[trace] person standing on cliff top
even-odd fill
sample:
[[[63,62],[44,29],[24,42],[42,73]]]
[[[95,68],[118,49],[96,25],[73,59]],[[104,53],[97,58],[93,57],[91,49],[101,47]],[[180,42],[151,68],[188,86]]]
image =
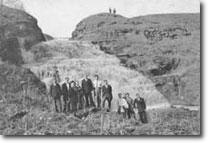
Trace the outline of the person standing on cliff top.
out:
[[[114,7],[113,12],[114,16],[116,16],[116,9]]]
[[[109,13],[111,14],[112,13],[112,9],[110,7],[109,9]]]

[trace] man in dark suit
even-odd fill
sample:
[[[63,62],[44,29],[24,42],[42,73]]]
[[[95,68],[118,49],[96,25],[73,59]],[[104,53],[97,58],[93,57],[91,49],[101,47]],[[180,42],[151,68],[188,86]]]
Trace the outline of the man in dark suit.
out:
[[[93,101],[92,94],[93,88],[93,84],[91,80],[91,78],[90,80],[87,74],[85,77],[86,78],[82,80],[82,87],[83,91],[86,101],[86,105],[87,107],[91,106],[95,106],[94,102]]]
[[[79,83],[79,81],[76,81],[76,86],[77,94],[78,98],[77,109],[83,109],[84,105],[84,97],[83,90]]]
[[[63,112],[67,113],[65,112],[68,112],[70,109],[70,96],[69,92],[71,84],[70,86],[70,82],[68,77],[67,77],[64,79],[66,80],[64,84],[62,86],[63,102],[64,102],[63,109],[64,107]]]
[[[143,123],[147,123],[148,121],[147,122],[146,109],[146,104],[144,98],[142,98],[137,92],[136,97],[136,99],[134,101],[134,107],[138,109],[138,113],[140,117],[141,122]]]
[[[108,104],[108,111],[110,111],[111,107],[111,102],[113,98],[112,93],[112,89],[111,85],[109,85],[107,80],[105,80],[104,83],[103,87],[102,85],[102,90],[103,104],[103,108],[105,108],[105,103],[107,100]]]
[[[128,108],[127,113],[129,120],[132,116],[136,117],[135,116],[133,108],[134,100],[131,98],[129,93],[125,93],[125,100],[126,100],[128,104]]]
[[[53,83],[50,87],[50,94],[51,96],[54,100],[55,108],[56,112],[61,112],[62,110],[61,99],[62,91],[61,93],[61,88],[57,81],[57,80],[54,79]]]
[[[71,106],[71,112],[74,113],[77,111],[78,97],[78,93],[76,88],[76,84],[73,80],[71,83],[71,87],[70,88],[69,93],[71,97],[70,99],[71,101],[70,100]]]

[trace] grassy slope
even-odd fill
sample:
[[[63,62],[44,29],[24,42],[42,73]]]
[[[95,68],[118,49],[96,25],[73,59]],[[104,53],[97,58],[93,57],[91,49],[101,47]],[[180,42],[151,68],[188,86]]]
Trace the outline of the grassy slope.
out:
[[[0,134],[6,134],[7,130],[14,129],[14,131],[21,126],[17,123],[20,119],[21,125],[22,125],[27,121],[25,119],[21,119],[24,117],[25,113],[27,114],[31,114],[30,111],[33,108],[39,109],[39,111],[46,107],[45,96],[46,91],[45,84],[40,81],[29,69],[27,69],[13,65],[6,64],[4,63],[0,64]],[[27,92],[23,92],[22,88],[27,89]],[[14,135],[12,134],[14,133],[10,132],[7,134]],[[20,127],[25,129],[25,125],[24,127],[22,126]]]
[[[90,113],[86,118],[81,119],[77,118],[72,115],[68,115],[57,113],[51,112],[50,108],[42,103],[40,99],[35,100],[39,102],[34,102],[34,104],[30,104],[32,108],[29,113],[22,117],[10,117],[1,113],[1,119],[3,116],[5,120],[0,120],[1,122],[0,134],[9,135],[109,135],[131,135],[135,136],[152,135],[200,135],[200,117],[199,112],[173,109],[151,110],[147,112],[149,124],[143,124],[138,120],[132,119],[128,120],[122,119],[121,116],[114,112],[104,114],[104,118],[102,134],[101,133],[101,112],[94,113]],[[13,111],[18,109],[13,106]],[[12,113],[10,110],[8,113]],[[2,110],[2,106],[0,109]],[[6,109],[12,109],[11,108]],[[21,109],[21,107],[18,108]]]

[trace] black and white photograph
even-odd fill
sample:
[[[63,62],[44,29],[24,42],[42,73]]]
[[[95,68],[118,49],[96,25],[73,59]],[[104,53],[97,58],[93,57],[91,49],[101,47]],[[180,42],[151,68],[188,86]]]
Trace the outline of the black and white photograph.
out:
[[[201,75],[200,20],[200,1],[196,0],[0,0],[0,135],[6,136],[133,136],[201,136],[201,131]]]

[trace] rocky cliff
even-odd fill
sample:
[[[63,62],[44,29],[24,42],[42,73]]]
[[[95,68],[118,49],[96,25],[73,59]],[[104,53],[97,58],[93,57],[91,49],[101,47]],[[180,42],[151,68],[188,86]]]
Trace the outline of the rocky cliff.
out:
[[[127,18],[120,15],[114,15],[106,13],[94,15],[86,18],[79,23],[72,35],[72,39],[83,40],[89,40],[94,44],[98,44],[102,50],[108,53],[116,55],[120,60],[123,65],[136,70],[151,78],[155,83],[155,85],[165,96],[176,104],[182,102],[185,104],[198,104],[200,100],[200,14],[173,14],[153,15],[130,18]]]
[[[29,69],[21,67],[22,64],[27,62],[25,57],[27,56],[25,53],[30,50],[30,47],[40,42],[45,40],[41,30],[37,24],[37,20],[25,12],[20,10],[15,9],[4,6],[2,6],[0,10],[0,67],[0,91],[2,96],[12,93],[17,93],[24,91],[23,86],[27,86],[27,89],[32,89],[36,90],[38,94],[45,92],[45,86]]]
[[[22,52],[30,50],[30,47],[40,42],[45,40],[41,30],[38,26],[37,24],[37,20],[35,18],[23,11],[11,8],[4,6],[2,6],[0,10],[1,11],[0,16],[0,60],[2,61],[6,61],[17,65],[21,65],[25,61],[24,54],[22,54]]]

